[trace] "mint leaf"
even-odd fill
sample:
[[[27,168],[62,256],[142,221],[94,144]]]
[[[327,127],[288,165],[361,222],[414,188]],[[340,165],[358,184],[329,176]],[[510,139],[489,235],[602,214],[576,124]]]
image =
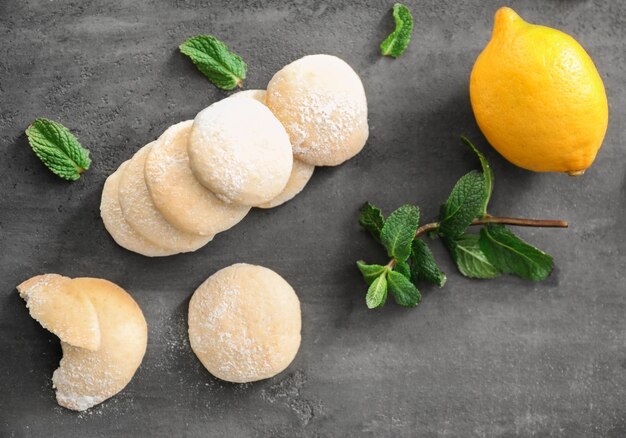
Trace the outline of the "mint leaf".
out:
[[[410,280],[411,278],[411,269],[407,262],[402,262],[398,261],[394,267],[393,270],[400,273]]]
[[[476,171],[472,171],[459,179],[455,185],[448,199],[441,209],[440,214],[440,220],[439,233],[449,238],[455,238],[463,234],[474,219],[480,215],[484,201],[485,187],[485,180],[480,172]]]
[[[402,55],[408,46],[411,39],[413,28],[413,18],[410,11],[404,4],[396,3],[393,7],[393,15],[396,27],[394,31],[381,43],[380,48],[382,55],[397,58]]]
[[[488,224],[481,230],[480,237],[480,247],[485,254],[487,258],[492,264],[503,272],[510,273],[529,280],[538,281],[542,280],[549,276],[553,268],[553,260],[551,256],[521,240],[508,229],[504,226],[499,224]]]
[[[201,72],[217,87],[226,90],[231,90],[242,85],[243,81],[246,77],[247,69],[246,63],[237,55],[233,52],[229,50],[225,44],[216,38],[210,35],[199,35],[188,39],[184,43],[179,46],[181,53],[187,55]]]
[[[380,234],[385,222],[385,220],[381,210],[368,202],[366,202],[361,208],[360,213],[359,224],[365,229],[371,233],[376,240],[380,241]]]
[[[363,277],[369,286],[375,279],[388,270],[389,269],[385,266],[375,264],[371,265],[366,264],[365,262],[360,260],[361,261],[357,261],[357,266],[362,274]]]
[[[399,272],[393,271],[389,271],[387,280],[389,289],[392,293],[397,303],[406,307],[415,307],[421,301],[421,295],[419,291],[412,282]]]
[[[43,118],[38,118],[25,130],[31,147],[39,159],[54,173],[60,177],[72,181],[78,180],[83,172],[89,169],[91,162],[89,151],[82,147],[78,140],[69,130],[59,123]]]
[[[461,273],[466,277],[484,279],[493,278],[497,277],[501,274],[500,270],[491,263],[481,249],[479,242],[479,236],[475,234],[465,234],[454,239],[445,239],[445,242],[449,249],[453,259]]]
[[[493,170],[486,158],[465,136],[461,136],[461,141],[471,149],[478,157],[481,163],[485,184],[483,202],[480,215],[483,216],[487,214],[487,207],[490,200],[494,185],[494,175]]]
[[[400,207],[389,216],[385,222],[380,234],[381,242],[387,250],[389,256],[400,262],[406,261],[410,255],[411,247],[411,243],[414,237],[419,224],[420,214],[419,209],[415,206],[407,204]]]
[[[366,297],[366,301],[367,307],[371,309],[381,307],[383,306],[386,300],[387,296],[387,270],[380,275],[373,281],[368,289]]]
[[[436,284],[438,287],[442,287],[445,283],[447,279],[444,273],[439,268],[435,260],[433,255],[428,246],[422,239],[415,239],[412,243],[412,248],[411,259],[412,263],[411,268],[411,274],[413,282],[426,281]]]

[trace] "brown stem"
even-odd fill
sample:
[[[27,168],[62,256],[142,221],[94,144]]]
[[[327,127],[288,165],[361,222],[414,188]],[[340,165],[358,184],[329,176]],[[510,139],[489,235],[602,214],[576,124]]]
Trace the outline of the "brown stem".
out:
[[[506,217],[500,217],[487,215],[482,218],[473,220],[471,224],[472,226],[493,223],[518,226],[531,227],[568,228],[568,222],[561,220],[533,219]],[[414,237],[420,237],[420,236],[438,229],[440,225],[438,222],[432,222],[424,225],[418,228]]]

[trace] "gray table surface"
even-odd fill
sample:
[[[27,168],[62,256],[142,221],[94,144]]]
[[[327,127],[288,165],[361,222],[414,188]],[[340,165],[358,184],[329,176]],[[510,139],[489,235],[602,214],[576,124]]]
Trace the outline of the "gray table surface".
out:
[[[626,94],[626,2],[578,1],[510,1],[510,5],[528,20],[554,26],[574,35],[591,54],[606,84],[611,114],[607,137],[594,166],[581,178],[527,172],[511,165],[490,148],[476,126],[468,99],[468,78],[474,60],[490,36],[493,14],[502,1],[410,1],[416,22],[412,45],[400,60],[380,58],[377,45],[392,28],[391,1],[314,2],[242,1],[34,1],[2,0],[0,8],[0,436],[20,437],[223,436],[501,436],[626,437],[626,302],[624,276],[626,265],[626,164],[623,141]],[[305,191],[292,202],[270,211],[255,210],[239,225],[196,253],[160,259],[147,259],[116,246],[103,227],[98,210],[103,180],[123,161],[173,123],[192,118],[200,109],[223,97],[176,48],[186,37],[207,32],[221,37],[249,63],[247,88],[263,88],[278,68],[306,54],[329,53],[345,59],[362,77],[369,101],[371,136],[362,154],[340,167],[318,169]],[[381,263],[385,254],[357,225],[357,208],[367,199],[389,211],[405,202],[417,202],[430,220],[458,177],[478,164],[457,139],[464,132],[485,151],[496,172],[493,213],[568,219],[570,230],[518,229],[520,235],[554,255],[556,270],[547,281],[537,284],[506,276],[490,281],[471,281],[459,275],[444,248],[436,241],[433,250],[450,279],[443,290],[425,286],[423,304],[409,311],[391,302],[380,311],[367,311],[364,302],[364,285],[353,263],[360,258]],[[56,406],[50,378],[61,356],[59,341],[32,320],[14,288],[22,280],[42,272],[107,278],[125,287],[141,305],[149,325],[148,351],[141,367],[123,393],[80,415]],[[191,352],[186,335],[186,311],[190,294],[212,272],[236,262],[260,263],[277,271],[295,287],[303,307],[302,347],[288,370],[270,380],[244,385],[226,384],[210,376]],[[65,123],[92,152],[93,166],[77,183],[65,183],[48,172],[29,149],[23,130],[37,116],[46,116]]]

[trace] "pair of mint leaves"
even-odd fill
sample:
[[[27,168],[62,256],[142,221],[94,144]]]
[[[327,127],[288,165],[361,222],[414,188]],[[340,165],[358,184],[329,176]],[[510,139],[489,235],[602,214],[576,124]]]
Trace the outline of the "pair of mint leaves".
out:
[[[380,209],[367,202],[362,208],[359,220],[360,225],[382,244],[391,260],[387,265],[369,264],[360,260],[356,264],[369,286],[366,297],[366,303],[369,308],[381,307],[385,303],[388,293],[392,294],[398,304],[408,307],[415,307],[422,299],[417,285],[425,280],[442,288],[446,281],[446,276],[439,268],[430,249],[422,237],[425,233],[442,238],[459,270],[464,276],[483,279],[494,278],[506,272],[530,280],[539,281],[545,279],[553,270],[553,260],[551,256],[518,238],[495,218],[488,214],[487,209],[494,185],[493,170],[484,156],[470,141],[462,136],[462,141],[474,151],[481,163],[482,171],[473,170],[458,180],[448,198],[441,208],[438,221],[420,227],[420,210],[416,205],[403,205],[385,219]],[[484,225],[479,234],[468,233],[468,228],[473,225]]]
[[[247,74],[247,65],[240,56],[230,50],[226,44],[211,35],[198,35],[188,39],[179,46],[180,52],[189,57],[196,67],[218,88],[229,91],[242,86]],[[395,22],[395,29],[380,45],[381,52],[384,56],[399,57],[405,51],[409,44],[413,29],[413,19],[410,11],[404,4],[396,3],[393,7],[393,15]]]

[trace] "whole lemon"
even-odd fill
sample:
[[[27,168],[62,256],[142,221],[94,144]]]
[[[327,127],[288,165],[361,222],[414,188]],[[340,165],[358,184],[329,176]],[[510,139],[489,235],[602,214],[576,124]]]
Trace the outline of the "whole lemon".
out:
[[[608,104],[603,82],[592,60],[579,43],[570,36],[555,29],[527,23],[510,8],[504,7],[497,11],[491,40],[476,60],[470,79],[470,95],[472,107],[479,127],[491,145],[509,161],[522,168],[542,172],[566,172],[572,175],[580,175],[592,164],[604,138],[608,121]]]

